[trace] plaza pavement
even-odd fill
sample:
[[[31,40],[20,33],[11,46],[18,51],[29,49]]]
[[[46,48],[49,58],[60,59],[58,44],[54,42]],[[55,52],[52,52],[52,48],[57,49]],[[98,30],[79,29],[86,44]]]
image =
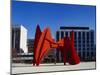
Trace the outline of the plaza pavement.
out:
[[[32,66],[32,64],[26,64],[22,63],[24,64],[20,63],[22,64],[17,64],[13,63],[12,65],[11,74],[19,74],[32,73],[37,73],[48,72],[52,72],[63,71],[67,71],[71,70],[69,71],[74,70],[78,70],[91,69],[95,69],[96,67],[96,63],[94,62],[81,62],[80,64],[74,65],[69,65],[68,63],[65,65],[62,64],[64,63],[59,63],[53,64],[55,63],[45,64],[40,64],[40,66]]]

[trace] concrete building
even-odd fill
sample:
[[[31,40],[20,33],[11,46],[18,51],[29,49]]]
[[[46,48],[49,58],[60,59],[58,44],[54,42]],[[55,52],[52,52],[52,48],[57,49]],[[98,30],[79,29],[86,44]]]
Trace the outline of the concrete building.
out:
[[[89,29],[89,27],[60,27],[60,28],[56,33],[56,37],[57,41],[62,38],[67,36],[67,34],[70,38],[70,33],[73,29],[74,33],[74,37],[75,41],[74,40],[75,44],[75,47],[79,56],[80,56],[81,61],[95,61],[96,59],[96,54],[95,41],[95,37],[94,30]],[[58,50],[56,53],[57,59],[58,61],[62,61],[60,52]]]
[[[34,40],[32,39],[28,39],[27,43],[28,45],[28,53],[33,53],[34,44]]]
[[[17,26],[12,26],[12,49],[16,49],[17,51],[17,53],[27,53],[28,52],[27,43],[27,29],[21,25],[15,25]]]
[[[42,62],[47,63],[55,63],[56,59],[56,52],[55,54],[56,49],[52,48],[50,48],[48,52],[44,57],[42,61]]]

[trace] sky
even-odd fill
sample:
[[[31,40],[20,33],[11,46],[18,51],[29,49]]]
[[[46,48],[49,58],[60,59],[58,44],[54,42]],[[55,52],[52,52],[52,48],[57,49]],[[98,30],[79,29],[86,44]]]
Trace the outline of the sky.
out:
[[[51,31],[52,36],[55,37],[56,35],[56,31],[60,29],[60,26],[71,26],[86,27],[90,27],[88,28],[96,30],[95,29],[96,19],[95,14],[96,16],[96,8],[95,6],[77,5],[67,4],[63,4],[47,3],[32,2],[16,1],[12,1],[11,12],[11,20],[12,25],[17,25],[17,24],[21,25],[20,24],[24,26],[28,31],[28,39],[33,39],[34,37],[37,24],[39,24],[41,29],[42,30],[47,27],[49,27]]]

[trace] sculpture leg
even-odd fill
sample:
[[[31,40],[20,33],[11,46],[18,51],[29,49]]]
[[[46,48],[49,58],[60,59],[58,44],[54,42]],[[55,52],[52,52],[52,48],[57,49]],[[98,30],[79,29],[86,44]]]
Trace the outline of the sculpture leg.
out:
[[[35,59],[33,59],[33,66],[35,66]]]
[[[37,50],[36,52],[38,44],[40,37],[42,33],[40,28],[38,24],[37,26],[35,36],[34,43],[33,54],[34,52],[33,59],[33,67],[36,63],[36,56]]]
[[[66,64],[66,54],[64,48],[60,48],[61,52],[61,56],[63,60],[65,66]]]
[[[75,65],[76,64],[80,63],[80,60],[78,55],[74,46],[74,32],[72,31],[70,35],[71,36],[70,39],[71,39],[69,43],[70,47],[69,45],[70,49],[70,53],[69,64]]]

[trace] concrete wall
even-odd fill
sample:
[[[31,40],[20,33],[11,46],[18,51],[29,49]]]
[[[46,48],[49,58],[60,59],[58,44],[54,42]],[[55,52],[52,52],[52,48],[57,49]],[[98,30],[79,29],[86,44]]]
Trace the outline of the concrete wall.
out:
[[[28,52],[27,41],[27,29],[26,29],[22,26],[21,25],[20,37],[20,48],[25,52],[23,53],[27,53]]]

